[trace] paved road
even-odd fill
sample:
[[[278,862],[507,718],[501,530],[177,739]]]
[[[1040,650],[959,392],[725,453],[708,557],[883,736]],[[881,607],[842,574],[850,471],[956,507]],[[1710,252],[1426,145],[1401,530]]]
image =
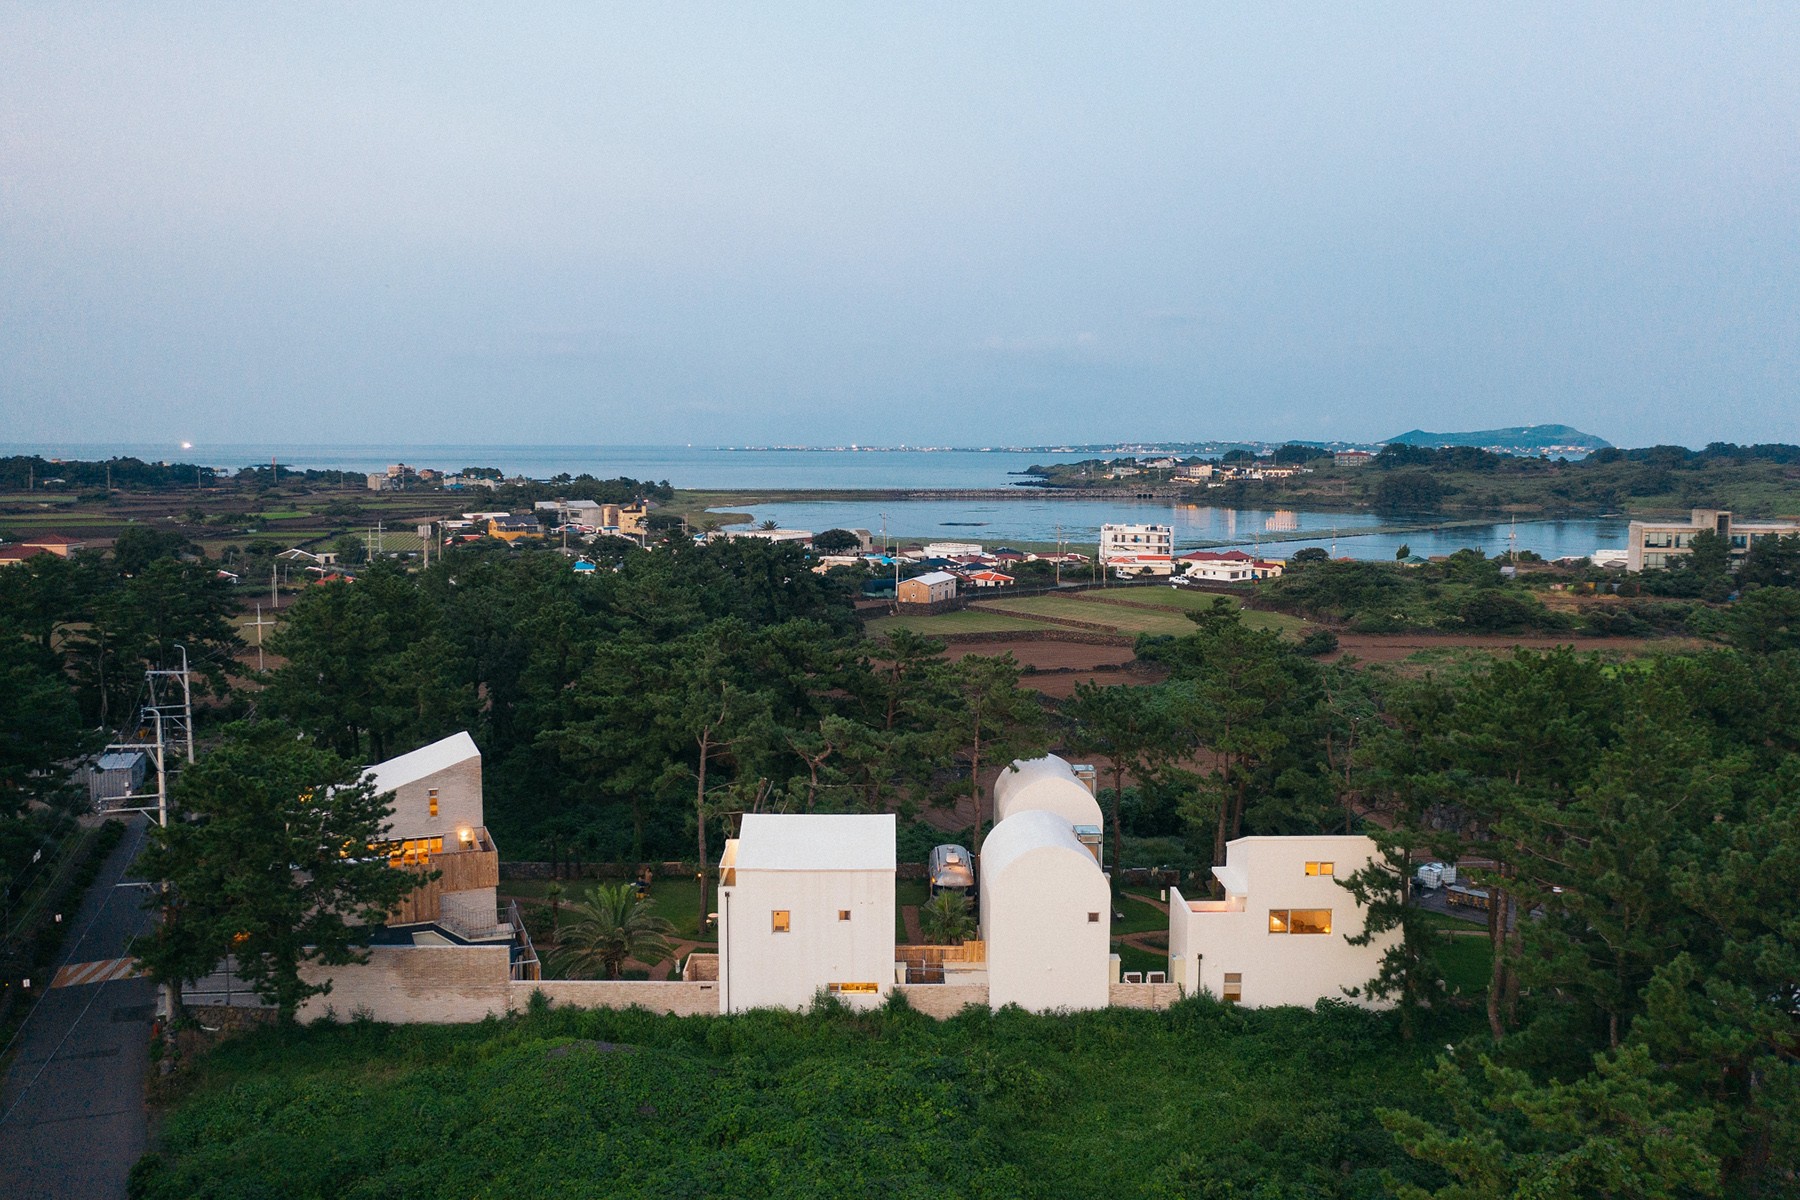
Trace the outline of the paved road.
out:
[[[141,979],[117,979],[47,990],[38,1001],[20,1035],[17,1054],[0,1088],[0,1196],[8,1200],[122,1200],[129,1169],[146,1147],[147,1119],[143,1096],[154,995],[151,983]],[[82,905],[58,966],[121,957],[128,937],[148,929],[153,916],[140,908],[145,889],[133,882],[128,870],[145,838],[146,824],[137,818],[104,865]]]

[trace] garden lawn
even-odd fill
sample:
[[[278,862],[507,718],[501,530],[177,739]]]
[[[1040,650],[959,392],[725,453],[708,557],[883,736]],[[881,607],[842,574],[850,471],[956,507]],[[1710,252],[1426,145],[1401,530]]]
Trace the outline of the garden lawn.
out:
[[[1161,1012],[1116,1009],[1061,1017],[973,1009],[942,1023],[896,1007],[855,1016],[830,1005],[810,1015],[763,1012],[728,1018],[652,1016],[638,1011],[547,1009],[472,1026],[388,1026],[371,1023],[260,1030],[227,1042],[196,1062],[161,1128],[160,1146],[133,1171],[132,1195],[142,1200],[491,1197],[829,1197],[1106,1198],[1202,1196],[1372,1198],[1390,1194],[1390,1181],[1436,1183],[1380,1130],[1374,1108],[1427,1106],[1422,1077],[1441,1036],[1402,1042],[1393,1018],[1340,1007],[1245,1011],[1196,998]]]

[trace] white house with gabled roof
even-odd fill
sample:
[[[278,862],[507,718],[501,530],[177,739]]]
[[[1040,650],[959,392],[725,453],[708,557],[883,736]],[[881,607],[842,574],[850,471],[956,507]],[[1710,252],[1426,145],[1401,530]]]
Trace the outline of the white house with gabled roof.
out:
[[[364,775],[378,794],[391,794],[386,853],[392,866],[435,870],[440,874],[404,900],[389,924],[439,923],[466,939],[486,939],[505,935],[497,910],[498,853],[484,825],[481,753],[467,731],[459,733],[367,768]]]
[[[988,966],[989,1003],[995,1009],[1014,1003],[1032,1012],[1104,1008],[1109,1002],[1112,971],[1110,956],[1111,891],[1092,850],[1077,837],[1070,821],[1059,813],[1036,808],[1018,808],[995,825],[981,847],[979,884],[981,924]]]
[[[1370,864],[1378,849],[1368,836],[1249,836],[1228,843],[1226,863],[1212,869],[1224,892],[1223,899],[1188,900],[1178,889],[1170,888],[1170,980],[1191,994],[1204,990],[1225,1001],[1253,1007],[1288,1005],[1312,1006],[1321,999],[1346,999],[1345,989],[1363,986],[1377,974],[1382,956],[1400,935],[1397,930],[1381,934],[1365,946],[1351,945],[1347,939],[1363,934],[1365,912],[1340,881]],[[1367,1007],[1387,1007],[1383,1001],[1357,1000]]]
[[[993,789],[995,823],[1003,821],[1015,813],[1035,809],[1054,813],[1068,822],[1078,840],[1089,847],[1098,862],[1102,858],[1103,814],[1093,792],[1093,768],[1075,767],[1057,755],[1048,754],[1038,758],[1014,761],[996,777]]]
[[[719,1006],[724,1014],[762,1007],[805,1009],[821,991],[861,1008],[880,1004],[895,980],[895,903],[896,823],[894,815],[754,814],[744,815],[737,838],[728,840],[720,862],[719,915]]]

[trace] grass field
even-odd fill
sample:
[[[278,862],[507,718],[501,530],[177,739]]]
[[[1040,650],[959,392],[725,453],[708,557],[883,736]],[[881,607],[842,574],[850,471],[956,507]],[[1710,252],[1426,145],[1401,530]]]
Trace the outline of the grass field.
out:
[[[1105,626],[1122,633],[1133,634],[1149,633],[1182,636],[1193,631],[1193,625],[1181,612],[1160,611],[1094,603],[1063,595],[1044,595],[982,602],[1006,612],[1032,616],[1060,618]]]

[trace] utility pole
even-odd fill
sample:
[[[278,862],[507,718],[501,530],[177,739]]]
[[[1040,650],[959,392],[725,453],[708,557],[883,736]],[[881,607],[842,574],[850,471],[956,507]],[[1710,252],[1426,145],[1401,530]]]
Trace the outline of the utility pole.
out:
[[[257,615],[255,620],[247,624],[257,629],[258,668],[259,673],[264,670],[263,627],[272,627],[277,623],[270,620],[264,620],[262,607],[259,602],[256,606]]]
[[[279,564],[272,564],[271,571],[271,610],[278,610],[279,606],[278,579]]]

